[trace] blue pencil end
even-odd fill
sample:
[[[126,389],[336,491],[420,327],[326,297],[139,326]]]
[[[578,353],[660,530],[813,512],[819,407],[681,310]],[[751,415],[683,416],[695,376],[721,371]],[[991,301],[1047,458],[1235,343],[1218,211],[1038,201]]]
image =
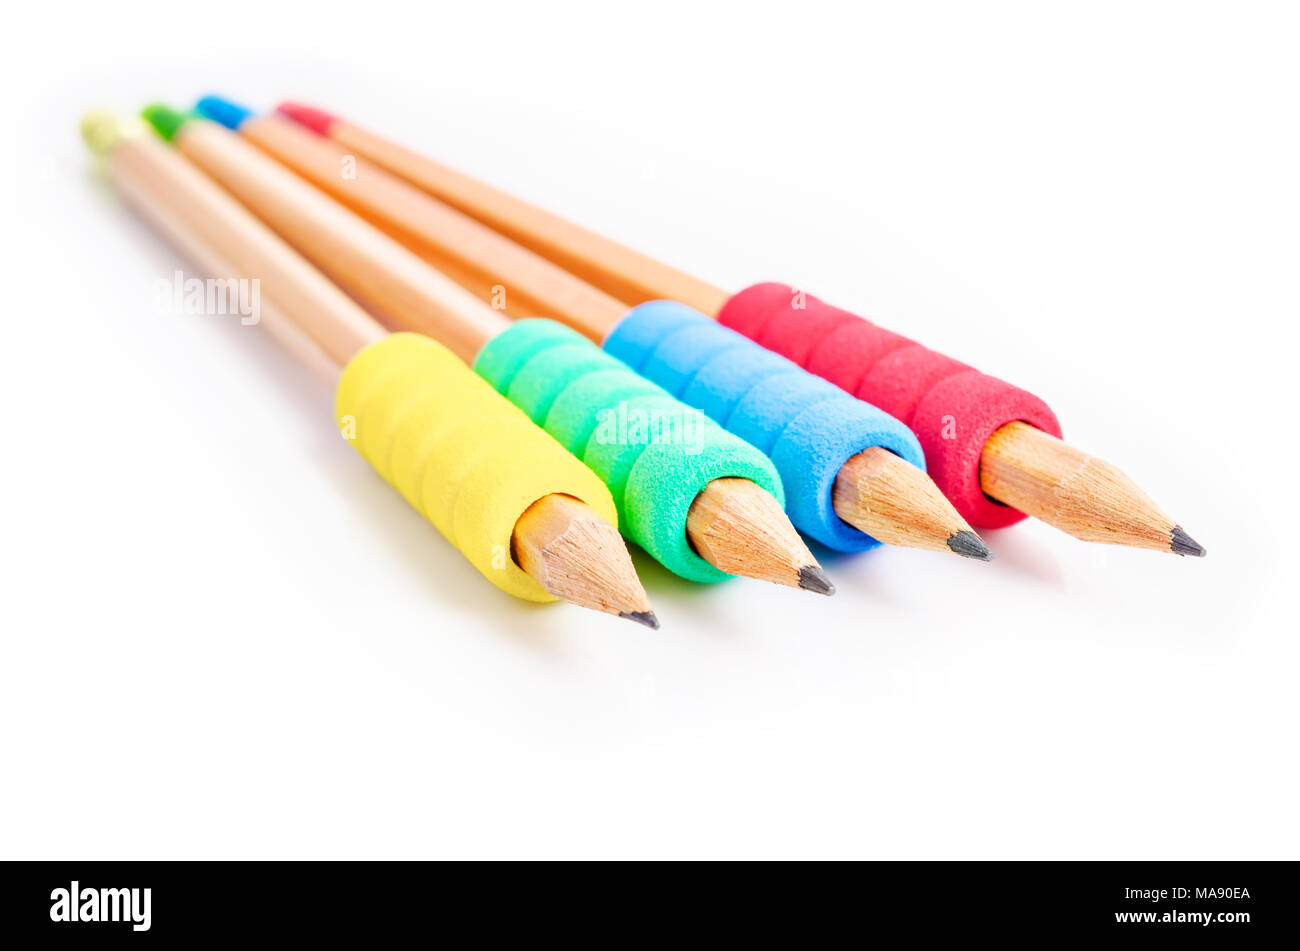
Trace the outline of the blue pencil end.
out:
[[[205,118],[218,123],[232,130],[237,130],[244,121],[253,116],[253,111],[228,100],[217,96],[205,96],[196,103],[195,111],[200,115]]]

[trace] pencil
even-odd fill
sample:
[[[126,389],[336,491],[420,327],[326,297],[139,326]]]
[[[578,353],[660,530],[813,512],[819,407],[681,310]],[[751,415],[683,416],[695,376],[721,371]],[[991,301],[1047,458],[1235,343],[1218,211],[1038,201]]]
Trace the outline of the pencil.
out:
[[[298,104],[283,103],[279,111],[359,156],[379,165],[629,305],[662,298],[677,300],[719,320],[904,420],[920,437],[936,482],[965,518],[979,528],[1002,527],[1030,514],[1080,539],[1203,557],[1205,551],[1118,468],[1064,443],[1054,413],[1038,398],[785,285],[758,285],[734,295],[322,111]]]
[[[614,495],[623,531],[669,569],[691,580],[717,581],[734,573],[828,594],[832,586],[782,510],[784,494],[779,475],[764,454],[726,432],[640,378],[574,332],[544,319],[513,323],[398,244],[221,126],[152,106],[145,115],[185,155],[391,327],[428,334],[443,342],[604,478]],[[704,545],[705,535],[721,527],[744,534],[748,547],[744,560],[731,554],[741,546]],[[737,492],[736,478],[759,484],[764,492]],[[667,427],[647,434],[643,417]],[[718,522],[721,512],[729,513],[729,523]]]
[[[113,183],[135,209],[208,275],[258,280],[260,292],[259,323],[291,351],[313,365],[331,368],[334,379],[360,354],[389,337],[388,332],[210,180],[146,130],[142,132],[109,113],[95,112],[83,118],[82,134],[95,153],[104,157]],[[613,524],[576,495],[590,495],[612,515],[612,498],[574,461],[567,467],[571,478],[563,485],[575,494],[550,493],[526,505],[509,534],[517,565],[547,595],[654,627],[659,626],[624,544]],[[466,370],[461,376],[461,393],[472,401],[475,392],[498,404],[508,419],[519,413]],[[536,429],[532,442],[556,459],[567,455],[549,436]],[[493,579],[510,590],[508,574],[497,570]],[[452,418],[458,407],[447,405],[443,417]],[[513,593],[538,595],[526,587]],[[449,489],[455,490],[455,480],[447,479]]]
[[[199,111],[229,122],[245,138],[487,301],[557,319],[601,344],[682,400],[709,412],[718,423],[745,437],[757,429],[775,433],[781,422],[765,420],[757,427],[739,406],[789,406],[786,425],[808,431],[804,451],[782,451],[779,436],[760,446],[776,460],[787,490],[788,508],[796,527],[835,549],[860,550],[859,533],[877,541],[989,560],[987,547],[919,467],[920,447],[901,425],[889,420],[917,457],[910,461],[897,445],[877,444],[876,434],[845,444],[836,430],[844,425],[843,416],[823,409],[853,405],[841,393],[738,336],[728,341],[727,332],[715,327],[706,338],[675,314],[669,327],[663,320],[651,338],[630,348],[626,342],[643,337],[648,317],[550,262],[363,159],[353,159],[349,176],[338,174],[346,150],[280,117],[255,117],[231,103],[210,96],[199,103]],[[716,400],[718,367],[733,366],[746,352],[772,368],[767,380],[756,372],[746,377],[754,390],[736,393],[733,401]],[[662,348],[673,334],[691,333],[695,346],[709,350],[713,364],[700,364],[688,378],[679,364],[649,358],[651,352]],[[869,409],[856,406],[856,415],[871,421]],[[859,531],[850,533],[838,528],[841,521]],[[828,456],[827,445],[835,444],[839,456]],[[814,500],[798,498],[800,493],[827,497]]]

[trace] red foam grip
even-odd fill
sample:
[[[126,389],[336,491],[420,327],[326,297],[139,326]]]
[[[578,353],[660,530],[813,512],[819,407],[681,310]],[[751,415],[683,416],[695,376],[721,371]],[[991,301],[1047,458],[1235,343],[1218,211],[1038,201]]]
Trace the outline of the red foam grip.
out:
[[[859,318],[846,314],[846,319],[826,338],[812,350],[806,367],[809,371],[833,380],[842,387],[856,394],[859,383],[869,368],[891,351],[913,344],[909,339],[883,330],[879,335],[869,336],[861,333]]]
[[[858,398],[874,404],[909,424],[920,401],[937,384],[947,378],[973,368],[936,353],[916,343],[893,349],[870,366],[853,391]]]
[[[980,489],[979,471],[982,448],[994,431],[1009,422],[1021,420],[1059,437],[1062,429],[1050,408],[1038,397],[853,315],[784,285],[766,282],[735,294],[717,315],[720,322],[900,419],[913,430],[925,451],[928,473],[961,513],[977,529],[1007,526],[1025,517],[1023,513],[989,499]]]

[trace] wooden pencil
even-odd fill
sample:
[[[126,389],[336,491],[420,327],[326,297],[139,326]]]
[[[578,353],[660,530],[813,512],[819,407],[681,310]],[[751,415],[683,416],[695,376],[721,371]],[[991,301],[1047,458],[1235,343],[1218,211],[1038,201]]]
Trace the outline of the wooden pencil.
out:
[[[106,156],[114,184],[135,209],[209,276],[258,279],[261,291],[259,322],[280,342],[314,368],[324,368],[336,380],[342,367],[363,348],[389,335],[386,330],[196,168],[154,139],[151,133],[137,134],[110,114],[93,112],[83,120],[83,135],[96,151]],[[519,566],[553,596],[587,608],[615,614],[655,628],[659,625],[618,531],[587,504],[569,496],[552,493],[536,501],[516,523],[512,541]]]
[[[1011,422],[994,433],[986,443],[981,466],[981,486],[985,492],[1084,541],[1116,544],[1201,557],[1205,552],[1116,466],[1081,452],[1053,436],[1023,422]]]
[[[378,315],[391,328],[421,332],[441,341],[470,363],[490,340],[511,326],[511,321],[402,246],[228,131],[203,119],[185,122],[173,141],[179,151],[201,168],[308,259]],[[743,526],[745,518],[764,520],[751,526],[746,536],[754,546],[747,561],[726,561],[701,533],[701,521],[693,516],[686,521],[687,542],[700,557],[721,571],[826,594],[834,591],[819,565],[774,498],[757,510],[752,496],[732,500],[739,492],[733,479],[716,478],[701,491],[706,509],[733,512]]]
[[[723,290],[542,209],[348,121],[307,105],[285,102],[278,111],[338,143],[354,155],[372,161],[488,226],[629,305],[658,298],[682,301],[707,314],[716,314],[730,296]]]
[[[596,286],[628,306],[659,298],[678,300],[715,318],[733,296],[722,289],[647,256],[321,110],[286,102],[279,111],[344,147],[351,154],[379,165],[443,202]],[[1080,451],[1020,420],[999,428],[985,443],[980,459],[979,485],[990,499],[1037,518],[1082,539],[1197,556],[1206,553],[1117,467]]]
[[[504,303],[503,311],[551,317],[572,327],[599,344],[628,313],[629,306],[469,216],[458,211],[364,159],[354,161],[347,176],[338,174],[346,155],[343,148],[281,117],[270,116],[247,119],[239,125],[239,134],[489,303]],[[866,449],[847,460],[834,481],[846,489],[831,498],[840,519],[882,542],[989,560],[988,549],[924,471],[879,446]]]

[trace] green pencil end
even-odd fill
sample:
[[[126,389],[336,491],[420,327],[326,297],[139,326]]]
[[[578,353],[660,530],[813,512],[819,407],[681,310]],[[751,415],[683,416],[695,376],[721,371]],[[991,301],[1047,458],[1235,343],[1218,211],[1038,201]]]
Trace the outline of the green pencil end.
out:
[[[142,110],[141,115],[165,141],[171,142],[181,127],[190,120],[191,116],[160,103],[154,103],[147,106]]]

